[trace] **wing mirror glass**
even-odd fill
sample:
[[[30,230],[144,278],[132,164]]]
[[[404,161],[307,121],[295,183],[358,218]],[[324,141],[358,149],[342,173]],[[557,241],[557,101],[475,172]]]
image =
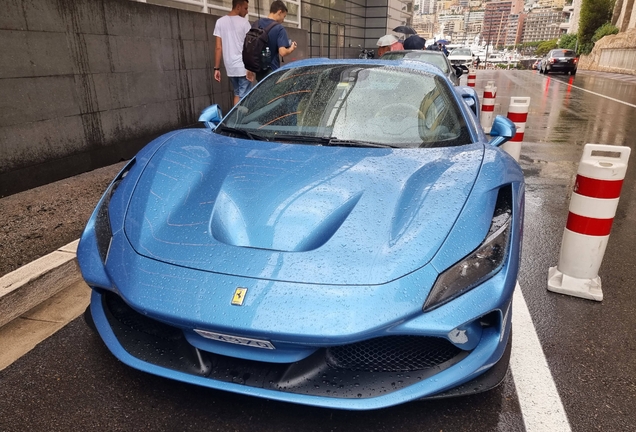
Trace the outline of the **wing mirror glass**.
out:
[[[498,114],[493,122],[492,127],[489,134],[492,138],[488,144],[498,147],[508,141],[515,136],[516,132],[516,127],[512,121],[506,117]]]
[[[202,112],[198,120],[199,122],[203,122],[205,125],[211,129],[215,129],[217,125],[221,122],[223,116],[221,109],[218,104],[214,104],[205,108]]]
[[[462,73],[464,72],[462,68],[458,66],[454,65],[453,66],[456,75],[459,79],[459,77],[464,74]]]

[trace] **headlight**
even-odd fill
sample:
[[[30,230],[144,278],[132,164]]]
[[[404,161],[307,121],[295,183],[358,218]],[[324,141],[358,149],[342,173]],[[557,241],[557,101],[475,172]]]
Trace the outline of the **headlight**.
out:
[[[95,225],[95,234],[99,253],[103,263],[106,263],[112,238],[112,230],[110,222],[108,208],[112,197],[121,182],[125,177],[135,162],[134,157],[122,170],[110,185],[104,194],[101,200],[96,214]]]
[[[469,255],[446,270],[439,275],[423,307],[425,313],[459,296],[482,283],[500,271],[508,254],[510,233],[512,222],[512,191],[510,185],[500,189],[494,213],[489,231],[483,243]]]

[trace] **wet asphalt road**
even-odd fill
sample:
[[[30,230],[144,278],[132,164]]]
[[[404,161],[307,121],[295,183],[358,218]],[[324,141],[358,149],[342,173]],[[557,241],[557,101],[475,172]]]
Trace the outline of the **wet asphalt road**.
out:
[[[633,250],[636,245],[636,161],[628,169],[610,239],[600,272],[605,299],[601,303],[546,292],[548,267],[556,265],[577,166],[585,143],[635,146],[636,138],[636,108],[596,94],[597,93],[636,106],[636,82],[610,79],[602,74],[580,71],[576,77],[553,75],[545,76],[530,71],[477,71],[477,90],[481,94],[488,79],[494,79],[498,88],[496,114],[506,114],[510,96],[528,96],[532,98],[520,163],[526,175],[526,218],[523,257],[519,281],[548,364],[573,431],[636,431],[636,339],[633,334],[636,317],[636,269]],[[510,371],[502,386],[485,394],[441,401],[417,402],[373,412],[346,412],[293,405],[215,391],[170,381],[133,370],[115,360],[79,318],[0,373],[0,431],[45,430],[84,430],[339,431],[526,431],[513,376]]]

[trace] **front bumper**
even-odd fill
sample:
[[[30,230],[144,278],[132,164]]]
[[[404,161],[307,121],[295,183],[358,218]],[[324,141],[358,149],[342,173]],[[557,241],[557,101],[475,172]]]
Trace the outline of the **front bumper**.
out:
[[[439,352],[427,367],[415,366],[417,370],[383,370],[377,366],[367,370],[333,361],[333,352],[328,348],[320,348],[304,359],[289,363],[274,363],[230,357],[199,349],[189,343],[182,330],[151,319],[133,310],[114,293],[93,290],[90,311],[94,324],[107,346],[116,357],[129,366],[164,377],[211,388],[291,402],[324,407],[359,410],[385,407],[421,398],[437,398],[478,393],[499,385],[506,374],[510,352],[510,310],[494,325],[484,328],[480,343],[472,350],[461,350],[437,338],[429,338]]]

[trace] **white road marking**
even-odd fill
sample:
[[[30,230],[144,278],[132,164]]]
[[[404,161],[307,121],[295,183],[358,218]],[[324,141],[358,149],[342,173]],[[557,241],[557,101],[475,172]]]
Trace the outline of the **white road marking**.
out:
[[[512,325],[513,333],[510,365],[525,425],[526,432],[570,432],[571,430],[566,414],[533,324],[528,308],[518,283],[513,298],[513,320]]]
[[[556,82],[560,84],[567,85],[572,87],[592,94],[623,104],[631,107],[636,108],[636,105],[614,98],[589,90],[558,80],[552,80],[552,82]]]

